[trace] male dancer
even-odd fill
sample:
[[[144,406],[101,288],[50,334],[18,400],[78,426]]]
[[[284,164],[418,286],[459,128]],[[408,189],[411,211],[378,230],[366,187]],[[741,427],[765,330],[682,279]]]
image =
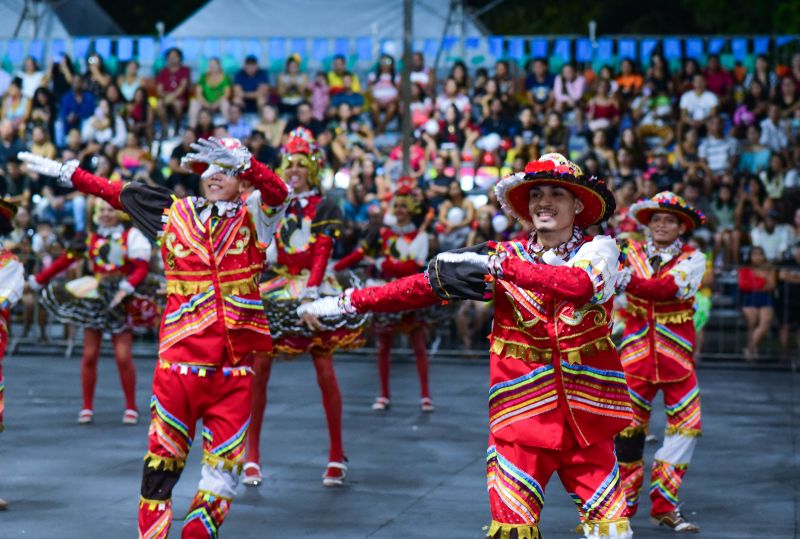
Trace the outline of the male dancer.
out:
[[[118,209],[126,211],[140,230],[151,239],[159,241],[167,280],[167,302],[160,330],[159,359],[154,375],[148,452],[145,458],[139,513],[139,537],[143,539],[166,538],[172,519],[171,493],[183,469],[198,419],[202,419],[204,452],[201,482],[186,517],[182,538],[215,538],[230,506],[244,458],[246,434],[250,415],[252,355],[271,351],[271,341],[258,286],[264,259],[264,248],[257,240],[255,220],[265,220],[268,209],[273,223],[289,193],[287,185],[266,166],[256,161],[237,139],[213,139],[199,141],[185,158],[187,165],[201,169],[205,197],[174,199],[168,190],[135,182],[113,182],[79,169],[77,160],[61,163],[28,154],[20,155],[38,173],[58,176],[61,182],[83,192],[99,196]],[[245,183],[251,183],[259,190],[265,213],[251,214],[241,200],[241,192]]]
[[[4,380],[2,370],[2,361],[8,342],[8,332],[9,316],[11,308],[21,299],[24,286],[24,271],[23,266],[19,259],[10,252],[5,250],[0,240],[0,432],[3,432],[4,398]],[[0,239],[12,231],[12,220],[17,210],[15,205],[7,201],[0,199]],[[0,510],[5,510],[9,504],[4,500],[0,498]]]
[[[322,299],[299,310],[323,314],[327,312],[385,312],[416,309],[455,299],[495,299],[495,309],[490,352],[490,434],[487,458],[487,475],[492,521],[487,537],[494,539],[537,539],[545,486],[553,473],[557,473],[580,510],[585,538],[632,538],[612,437],[630,423],[631,414],[628,390],[616,350],[610,339],[609,323],[617,274],[619,249],[610,237],[585,238],[581,230],[608,218],[614,211],[614,197],[601,181],[587,178],[579,167],[559,154],[547,154],[527,165],[526,171],[506,178],[497,185],[497,198],[511,216],[533,224],[535,232],[525,241],[486,244],[436,255],[426,271],[379,287],[348,291],[338,299]]]
[[[681,236],[703,223],[703,215],[672,192],[662,192],[649,199],[632,205],[629,214],[648,229],[645,243],[629,241],[626,248],[625,267],[621,273],[619,287],[627,296],[627,317],[621,350],[621,357],[632,398],[634,417],[631,425],[617,437],[616,446],[630,517],[636,513],[644,476],[643,452],[653,400],[658,391],[662,390],[667,416],[667,428],[662,447],[656,453],[651,472],[651,517],[657,524],[667,526],[678,532],[699,532],[699,526],[684,519],[679,509],[678,490],[692,456],[701,428],[699,391],[693,358],[695,339],[693,303],[706,269],[705,255],[681,241]]]

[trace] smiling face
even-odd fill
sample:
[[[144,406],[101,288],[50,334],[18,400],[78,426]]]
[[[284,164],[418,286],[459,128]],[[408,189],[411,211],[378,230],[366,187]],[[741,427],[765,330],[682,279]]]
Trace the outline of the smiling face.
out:
[[[667,247],[677,240],[680,236],[686,232],[686,226],[676,215],[666,212],[656,212],[651,216],[648,226],[653,238],[654,243],[659,247]]]
[[[103,202],[98,202],[97,215],[96,213],[97,224],[102,227],[112,227],[119,224],[119,217],[117,211],[110,204]]]
[[[238,178],[221,173],[216,173],[202,180],[202,186],[204,195],[207,200],[211,202],[224,201],[234,201],[240,196],[241,188],[241,183]]]
[[[571,232],[576,215],[585,209],[583,203],[578,199],[566,188],[556,185],[543,185],[532,187],[529,197],[529,210],[532,222],[537,233],[553,233],[567,230]]]
[[[401,225],[407,224],[411,218],[411,213],[409,208],[408,201],[403,197],[398,197],[393,204],[392,209],[393,213],[397,219],[397,223]]]
[[[306,165],[304,157],[300,155],[296,155],[291,157],[288,164],[284,170],[285,179],[292,188],[295,193],[302,193],[308,191],[311,187],[309,181],[309,171]]]

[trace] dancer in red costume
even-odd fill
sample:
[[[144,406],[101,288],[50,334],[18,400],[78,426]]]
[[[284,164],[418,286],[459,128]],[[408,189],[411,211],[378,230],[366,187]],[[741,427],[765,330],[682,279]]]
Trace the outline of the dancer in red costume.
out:
[[[412,221],[413,216],[419,214],[420,206],[413,196],[414,179],[406,177],[398,180],[398,188],[391,199],[391,213],[395,221],[394,225],[382,227],[378,233],[369,233],[361,246],[333,266],[336,271],[341,271],[366,259],[372,261],[380,280],[378,284],[422,272],[428,262],[429,240],[425,230],[430,220],[418,228]],[[380,383],[380,395],[372,405],[372,410],[387,410],[390,406],[390,383],[391,351],[394,334],[407,333],[415,356],[420,385],[421,400],[420,405],[423,412],[434,412],[434,406],[429,391],[428,360],[426,341],[426,321],[417,312],[375,315],[373,324],[378,340],[378,368]]]
[[[58,176],[62,183],[102,198],[115,208],[127,212],[143,234],[160,244],[167,282],[167,299],[160,332],[159,357],[154,375],[148,452],[145,459],[139,508],[139,537],[143,539],[166,538],[172,521],[171,491],[181,475],[198,420],[203,422],[203,461],[201,481],[183,525],[182,538],[216,538],[234,495],[245,452],[245,439],[250,416],[252,355],[271,351],[271,339],[257,284],[265,261],[263,246],[257,239],[256,225],[268,229],[277,219],[289,193],[286,184],[266,166],[256,161],[236,139],[211,139],[192,145],[196,152],[185,156],[186,165],[202,170],[204,197],[175,198],[168,190],[139,183],[112,182],[79,169],[77,161],[61,163],[31,155],[20,156],[37,173]],[[266,212],[251,213],[242,202],[241,191],[249,182],[258,190]]]
[[[547,154],[527,166],[525,172],[504,179],[497,186],[498,199],[509,214],[532,224],[536,230],[528,240],[486,244],[436,255],[430,262],[426,272],[403,278],[381,287],[347,291],[337,300],[324,299],[299,309],[303,312],[386,312],[421,308],[456,299],[495,300],[495,308],[490,350],[489,441],[487,475],[492,521],[487,536],[493,539],[539,539],[538,527],[546,483],[556,472],[580,510],[584,538],[632,538],[612,437],[629,424],[631,418],[630,399],[618,355],[610,337],[609,323],[617,275],[619,251],[614,240],[608,237],[584,238],[582,230],[609,217],[614,211],[614,198],[602,182],[585,177],[579,167],[558,154]]]
[[[262,240],[270,244],[267,250],[267,268],[262,278],[261,290],[272,334],[274,355],[293,357],[307,353],[311,355],[321,393],[330,439],[328,462],[322,478],[324,487],[342,486],[347,468],[342,439],[342,399],[333,364],[333,355],[336,350],[355,348],[363,345],[362,332],[367,316],[357,315],[318,318],[310,315],[298,319],[296,308],[302,302],[312,301],[322,296],[337,296],[342,290],[332,274],[327,271],[335,240],[339,236],[343,217],[338,205],[322,197],[320,181],[321,159],[309,130],[300,128],[291,132],[283,154],[280,172],[292,189],[287,208],[273,237]],[[255,364],[251,425],[249,430],[244,485],[259,486],[262,480],[260,465],[260,435],[267,398],[267,387],[271,371],[272,355],[260,355]],[[255,192],[248,200],[248,206],[256,208],[261,204]]]
[[[693,303],[706,269],[705,255],[682,241],[681,236],[703,223],[704,216],[674,193],[662,192],[649,199],[632,205],[629,214],[647,228],[647,240],[642,243],[629,241],[625,250],[625,264],[618,287],[627,295],[626,321],[621,350],[621,357],[630,389],[634,414],[633,423],[618,436],[616,445],[630,516],[635,515],[644,478],[643,454],[653,400],[660,389],[663,394],[668,423],[663,445],[656,453],[651,472],[650,496],[652,501],[651,516],[655,522],[679,532],[699,532],[699,526],[684,519],[679,509],[678,489],[692,457],[701,428],[701,417],[698,384],[694,366],[695,327]]]
[[[21,299],[25,283],[23,266],[19,259],[10,252],[5,250],[0,240],[0,433],[4,428],[3,422],[4,410],[4,381],[2,369],[2,362],[8,342],[9,328],[9,317],[11,308]],[[0,199],[0,239],[12,231],[12,220],[18,208],[9,202]],[[0,510],[6,510],[8,505],[5,500],[0,499]]]
[[[77,241],[62,255],[36,275],[29,278],[29,286],[35,291],[47,286],[51,279],[77,262],[87,259],[92,275],[63,284],[59,283],[48,286],[41,292],[41,302],[49,312],[62,322],[83,326],[84,344],[81,372],[83,403],[77,421],[82,424],[92,423],[94,413],[94,397],[103,332],[110,333],[125,400],[125,409],[122,419],[123,424],[137,424],[139,415],[135,397],[136,372],[132,356],[132,331],[134,323],[154,321],[158,313],[153,310],[146,316],[135,312],[138,306],[148,304],[141,293],[138,301],[133,301],[134,293],[147,277],[151,252],[151,244],[137,228],[124,228],[120,221],[119,212],[101,199],[97,199],[94,209],[96,230],[83,241]]]

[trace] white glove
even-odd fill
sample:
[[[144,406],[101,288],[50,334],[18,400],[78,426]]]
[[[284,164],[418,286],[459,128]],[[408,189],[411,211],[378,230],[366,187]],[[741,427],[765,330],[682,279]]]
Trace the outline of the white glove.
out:
[[[33,154],[29,152],[18,152],[18,158],[28,165],[28,170],[46,176],[57,177],[60,185],[67,187],[73,187],[71,178],[79,164],[79,160],[71,160],[64,163]]]
[[[35,292],[40,290],[42,289],[42,285],[37,282],[34,275],[29,275],[28,280],[28,284],[30,289]]]
[[[201,177],[206,178],[220,172],[230,175],[237,175],[250,167],[251,155],[245,146],[230,149],[221,140],[215,137],[207,139],[200,139],[189,146],[196,152],[189,153],[181,159],[181,165],[189,169],[189,163],[197,162],[209,164],[208,170],[204,171]]]
[[[617,277],[615,285],[615,292],[619,294],[625,291],[632,278],[632,269],[628,267],[624,267],[617,272]]]
[[[339,306],[339,296],[326,296],[324,298],[302,304],[297,309],[297,315],[301,317],[306,313],[311,314],[317,317],[328,316],[338,316],[343,314],[343,312]]]

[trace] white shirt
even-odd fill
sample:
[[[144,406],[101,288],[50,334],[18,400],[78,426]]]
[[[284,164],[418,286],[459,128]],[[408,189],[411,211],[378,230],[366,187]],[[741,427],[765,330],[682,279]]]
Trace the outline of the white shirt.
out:
[[[719,105],[719,101],[716,95],[707,90],[699,95],[693,90],[683,94],[680,99],[679,105],[681,110],[686,110],[689,116],[693,120],[704,120],[709,117],[713,110]]]
[[[776,225],[772,233],[767,232],[764,225],[760,224],[751,231],[751,238],[753,246],[761,247],[764,250],[765,256],[769,261],[775,261],[786,251],[793,241],[793,232],[791,226],[784,224]]]
[[[760,122],[761,134],[759,143],[770,148],[774,152],[780,152],[788,146],[787,127],[787,121],[781,120],[777,126],[770,118],[766,118]]]

